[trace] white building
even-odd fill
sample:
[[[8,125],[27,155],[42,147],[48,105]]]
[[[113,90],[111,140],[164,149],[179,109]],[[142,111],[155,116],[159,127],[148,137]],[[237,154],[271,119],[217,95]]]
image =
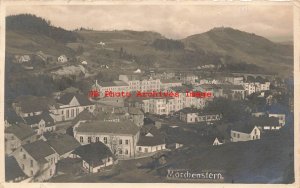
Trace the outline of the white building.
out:
[[[68,59],[66,55],[60,55],[57,60],[57,61],[61,63],[65,63],[68,62]]]
[[[139,138],[140,128],[131,121],[130,120],[126,120],[121,122],[99,121],[85,122],[80,122],[73,128],[74,132],[74,137],[83,145],[95,142],[101,142],[110,148],[113,154],[120,159],[121,158],[130,158],[135,156],[135,152],[137,142]]]
[[[231,132],[231,140],[232,142],[247,141],[255,140],[260,139],[260,135],[261,133],[260,129],[256,126],[249,126],[241,125],[237,127],[232,129]]]

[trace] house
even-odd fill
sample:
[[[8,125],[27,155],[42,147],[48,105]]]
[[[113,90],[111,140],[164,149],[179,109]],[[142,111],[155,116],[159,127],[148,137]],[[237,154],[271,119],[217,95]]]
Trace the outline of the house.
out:
[[[94,142],[96,143],[92,143],[85,145],[83,145],[79,147],[72,152],[73,157],[76,158],[81,158],[82,160],[82,165],[85,170],[89,173],[95,173],[99,172],[103,169],[109,167],[110,167],[116,163],[117,161],[116,157],[112,154],[111,150],[106,145],[101,142]]]
[[[279,124],[279,118],[273,117],[263,116],[259,116],[261,117],[255,117],[251,118],[250,123],[251,124],[256,126],[261,129],[260,130],[264,131],[271,130],[278,130],[283,127]]]
[[[223,90],[223,95],[227,98],[229,98],[233,100],[241,100],[245,99],[245,90],[243,86],[241,85],[225,84],[221,84],[223,85],[219,85]]]
[[[166,145],[165,136],[154,126],[149,127],[151,128],[145,128],[144,126],[140,133],[140,135],[136,148],[137,155],[141,154],[157,152],[166,149]]]
[[[180,74],[179,77],[180,81],[181,81],[185,84],[195,84],[196,82],[197,79],[198,81],[198,76],[195,75],[191,73],[186,73],[188,74]]]
[[[5,182],[12,183],[20,182],[25,179],[27,179],[27,177],[21,169],[16,160],[13,156],[6,156],[5,159]]]
[[[271,117],[275,117],[279,119],[279,124],[282,126],[284,126],[286,122],[286,111],[288,110],[284,109],[284,107],[278,104],[277,104],[270,106],[270,109],[268,111],[268,116]]]
[[[205,112],[195,108],[185,108],[181,110],[180,111],[180,120],[181,120],[187,123],[204,122],[208,122],[217,121],[221,120],[222,116],[222,114],[214,113]]]
[[[231,140],[232,142],[247,141],[255,140],[260,139],[261,132],[259,128],[257,126],[245,125],[243,122],[238,125],[236,125],[233,129],[232,127],[231,134]]]
[[[21,117],[25,117],[38,115],[42,114],[43,111],[47,111],[56,109],[56,103],[54,99],[47,97],[39,97],[28,95],[26,96],[20,96],[16,98],[12,105],[12,106],[16,113],[18,115]]]
[[[129,91],[159,91],[160,89],[161,82],[160,79],[151,77],[152,76],[143,76],[140,74],[132,74],[130,75],[119,75],[119,80],[122,81],[123,81],[129,85]]]
[[[101,121],[82,122],[75,126],[73,130],[75,138],[83,145],[88,144],[94,142],[101,142],[108,146],[111,150],[113,154],[119,158],[129,158],[134,157],[136,145],[139,137],[140,128],[131,121],[129,120],[125,120],[121,122]]]
[[[82,61],[81,64],[83,65],[87,65],[88,64],[87,61]]]
[[[5,154],[8,155],[10,154],[22,145],[36,141],[38,138],[38,137],[33,129],[32,129],[26,125],[22,124],[18,125],[13,125],[9,127],[5,128]]]
[[[242,76],[227,76],[229,77],[225,77],[225,81],[229,82],[234,85],[242,85],[244,82],[244,77]]]
[[[194,89],[195,91],[208,92],[212,93],[212,97],[223,97],[223,90],[219,85],[213,84],[203,84],[201,85],[195,86]]]
[[[58,160],[62,160],[61,159],[70,157],[71,153],[77,148],[80,146],[80,143],[73,137],[69,135],[65,134],[60,134],[53,133],[49,134],[43,135],[43,138],[49,145],[58,155]]]
[[[100,95],[100,97],[110,97],[108,98],[121,97],[119,96],[108,95],[110,91],[111,92],[125,92],[125,93],[130,91],[129,84],[123,81],[119,81],[105,82],[100,82],[98,85],[97,79],[95,83],[91,88],[91,91],[98,91]]]
[[[40,135],[46,132],[51,132],[56,130],[55,120],[52,117],[49,113],[50,112],[44,112],[38,115],[25,117],[24,116],[24,120],[28,126],[29,126],[34,130],[35,130],[38,135]]]
[[[57,108],[50,111],[54,114],[56,122],[57,121],[65,121],[74,119],[77,115],[85,109],[90,110],[88,111],[93,112],[95,108],[95,105],[91,102],[89,101],[87,96],[82,96],[84,95],[78,94],[66,93],[57,100]]]
[[[35,181],[39,181],[39,182],[43,181],[48,180],[54,176],[56,169],[56,164],[58,160],[58,156],[56,152],[45,142],[41,140],[40,140],[24,145],[20,146],[17,150],[13,152],[13,156],[14,156],[18,164],[21,168],[24,173],[29,177],[30,177]]]
[[[68,62],[68,59],[66,55],[60,55],[57,60],[57,61],[61,63],[65,63]]]
[[[140,127],[144,125],[144,113],[138,108],[133,107],[129,107],[128,110],[129,115],[129,119],[138,126]]]
[[[18,115],[17,115],[15,111],[10,109],[5,109],[4,120],[5,127],[8,127],[12,125],[21,124],[23,123],[24,125],[25,122],[23,118]]]

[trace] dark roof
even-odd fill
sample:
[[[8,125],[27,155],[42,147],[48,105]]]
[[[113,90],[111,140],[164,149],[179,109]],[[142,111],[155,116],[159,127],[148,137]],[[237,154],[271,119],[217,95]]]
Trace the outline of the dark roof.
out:
[[[22,112],[28,113],[33,112],[35,112],[49,110],[50,106],[56,106],[56,103],[54,99],[47,97],[26,96],[25,96],[20,96],[16,98],[15,102],[17,105],[21,107]]]
[[[10,109],[6,109],[5,112],[5,120],[10,124],[14,124],[25,123],[23,119],[19,116],[17,115],[15,111]]]
[[[5,133],[11,133],[15,135],[18,139],[23,140],[27,138],[36,134],[35,131],[26,125],[20,124],[22,125],[13,125],[6,128],[5,129]]]
[[[96,118],[93,113],[91,113],[88,109],[84,109],[83,111],[79,113],[73,121],[73,123],[77,123],[79,120],[95,120]]]
[[[47,142],[59,155],[62,155],[68,152],[72,151],[81,145],[79,143],[74,137],[64,134],[51,134],[53,135],[48,135]]]
[[[97,143],[86,144],[88,145],[83,145],[74,150],[72,153],[77,155],[79,156],[85,161],[91,165],[98,166],[103,164],[103,162],[102,160],[108,157],[113,157],[115,160],[115,158],[111,151],[106,145],[101,142],[95,142]]]
[[[16,160],[13,156],[8,156],[10,157],[5,157],[5,181],[10,181],[20,177],[24,177],[25,178],[27,177],[23,172],[19,166]]]
[[[275,104],[270,106],[268,111],[270,115],[271,114],[285,114],[287,111],[287,109],[281,105],[279,104]]]
[[[140,136],[137,145],[140,146],[153,146],[165,144],[165,138],[163,134],[155,127],[153,125],[148,131],[144,131],[140,133]],[[145,136],[150,133],[150,134],[154,136]]]
[[[50,116],[48,112],[43,112],[42,114],[33,116],[24,117],[25,122],[29,125],[37,124],[38,123],[42,120],[46,121],[45,122],[45,126],[47,127],[55,125],[54,124],[54,119]]]
[[[55,152],[45,141],[39,140],[32,143],[27,144],[22,146],[35,160],[42,163],[46,163],[48,161],[44,158],[46,157],[55,153]]]
[[[94,104],[92,102],[88,100],[88,96],[86,96],[79,94],[78,94],[67,93],[60,97],[59,101],[58,99],[58,103],[60,103],[66,105],[70,103],[74,96],[75,98],[76,96],[76,98],[81,106],[85,106]]]
[[[126,121],[119,122],[99,121],[95,121],[91,122],[81,123],[77,129],[78,132],[90,132],[94,133],[97,132],[104,133],[121,134],[125,134],[134,135],[139,131],[139,127],[129,120],[124,120]]]
[[[279,124],[279,119],[275,117],[272,117],[263,116],[259,117],[252,117],[250,121],[250,123],[256,126],[278,126]]]

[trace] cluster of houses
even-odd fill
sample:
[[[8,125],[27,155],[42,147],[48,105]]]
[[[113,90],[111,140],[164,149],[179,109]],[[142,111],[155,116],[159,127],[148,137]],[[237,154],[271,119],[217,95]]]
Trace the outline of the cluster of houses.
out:
[[[244,100],[249,93],[245,85],[253,82],[246,82],[239,77],[227,77],[222,81],[215,80],[211,82],[200,81],[198,77],[192,74],[182,74],[177,77],[172,73],[151,73],[149,77],[138,74],[130,75],[120,75],[118,80],[111,82],[96,82],[92,85],[91,90],[97,90],[100,94],[106,91],[123,92],[154,91],[160,90],[179,93],[178,97],[113,97],[107,98],[102,96],[99,100],[95,101],[90,99],[85,95],[74,92],[61,93],[53,97],[20,96],[16,98],[12,104],[12,110],[7,110],[5,114],[5,152],[7,160],[17,173],[8,176],[7,181],[45,181],[53,177],[57,172],[57,163],[61,160],[67,158],[82,158],[82,168],[85,172],[92,173],[100,172],[104,169],[111,168],[120,160],[149,156],[160,151],[168,150],[166,138],[157,124],[144,124],[145,113],[157,115],[169,115],[179,112],[179,120],[189,125],[204,122],[209,125],[222,120],[223,116],[220,112],[206,112],[202,109],[215,98],[222,97],[229,98],[233,100]],[[266,111],[253,111],[251,120],[247,123],[243,122],[233,125],[228,138],[214,136],[209,145],[219,145],[229,142],[247,141],[260,139],[263,131],[280,129],[285,123],[285,113],[270,109]],[[213,92],[212,98],[204,98],[190,97],[186,95],[187,91]],[[269,84],[261,82],[255,84],[255,92],[269,90]],[[70,126],[64,134],[58,132],[60,123],[71,122]],[[180,143],[172,143],[179,147]]]

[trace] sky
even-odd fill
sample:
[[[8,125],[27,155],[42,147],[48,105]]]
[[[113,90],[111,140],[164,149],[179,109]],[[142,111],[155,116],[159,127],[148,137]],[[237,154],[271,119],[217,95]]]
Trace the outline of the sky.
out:
[[[275,41],[292,41],[293,35],[293,10],[292,6],[284,5],[219,5],[130,5],[59,5],[29,6],[24,5],[20,6],[8,6],[6,9],[6,15],[14,15],[22,13],[31,13],[51,21],[53,25],[62,27],[66,29],[71,30],[81,27],[92,28],[95,30],[121,30],[126,29],[140,31],[155,31],[160,33],[166,37],[174,39],[181,39],[191,35],[205,32],[215,27],[230,27],[262,36]]]

